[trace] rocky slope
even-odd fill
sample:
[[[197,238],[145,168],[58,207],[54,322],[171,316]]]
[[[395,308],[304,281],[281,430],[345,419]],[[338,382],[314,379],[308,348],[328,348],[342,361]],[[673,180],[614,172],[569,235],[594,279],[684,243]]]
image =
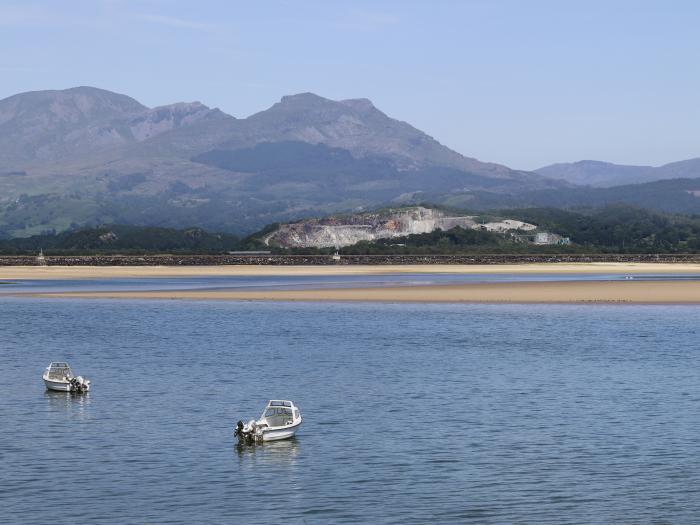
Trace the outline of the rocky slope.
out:
[[[262,240],[266,245],[288,248],[329,247],[338,247],[349,246],[361,241],[367,241],[432,232],[436,230],[447,230],[457,227],[468,229],[482,228],[489,231],[504,232],[512,230],[534,230],[536,226],[524,222],[509,220],[479,224],[473,216],[457,216],[449,215],[440,210],[422,207],[409,207],[411,208],[390,209],[372,213],[366,213],[306,220],[295,223],[283,224],[264,236]]]
[[[148,110],[144,106],[129,97],[98,89],[81,87],[60,91],[42,91],[19,94],[0,101],[0,162],[5,167],[33,161],[52,161],[74,155],[82,148],[112,144],[121,142],[120,134],[113,129],[99,127],[98,123],[107,123],[115,119],[121,119]]]
[[[356,99],[333,101],[311,93],[304,93],[285,97],[270,108],[248,118],[231,139],[222,144],[223,148],[239,149],[243,146],[253,146],[262,142],[274,142],[297,141],[312,144],[321,144],[350,151],[355,157],[378,156],[392,160],[398,168],[413,169],[428,166],[448,167],[483,175],[506,177],[514,175],[514,171],[497,164],[481,162],[464,156],[451,150],[409,124],[389,117],[379,110],[368,99]]]

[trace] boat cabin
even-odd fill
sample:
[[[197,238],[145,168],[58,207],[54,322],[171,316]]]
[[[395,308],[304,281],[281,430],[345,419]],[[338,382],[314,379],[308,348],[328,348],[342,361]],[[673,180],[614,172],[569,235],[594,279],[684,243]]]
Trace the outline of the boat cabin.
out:
[[[64,362],[51,362],[46,370],[46,379],[56,381],[62,381],[73,376],[70,368],[68,364]]]
[[[281,400],[271,400],[266,407],[260,419],[260,423],[265,423],[270,427],[279,427],[292,425],[301,418],[299,410],[291,401]]]

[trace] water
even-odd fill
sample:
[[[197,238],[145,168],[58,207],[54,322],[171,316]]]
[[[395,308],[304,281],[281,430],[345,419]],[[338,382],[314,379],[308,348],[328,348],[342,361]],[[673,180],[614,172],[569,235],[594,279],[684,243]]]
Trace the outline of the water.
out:
[[[700,309],[693,306],[639,306],[331,304],[14,299],[0,298],[0,356],[4,365],[5,390],[0,405],[0,499],[3,519],[11,523],[237,523],[697,523],[700,515],[700,399],[698,327]],[[257,417],[269,398],[290,398],[300,406],[305,421],[296,440],[238,449],[231,433],[237,419]],[[46,393],[40,377],[49,360],[64,360],[93,381],[93,391],[85,397]]]
[[[417,274],[336,275],[296,276],[202,276],[180,277],[130,278],[21,280],[10,282],[0,281],[4,286],[0,289],[0,295],[15,293],[59,292],[78,291],[153,291],[176,290],[230,290],[311,289],[362,287],[440,285],[477,283],[588,281],[621,281],[631,279],[641,281],[696,281],[700,279],[700,274],[640,274],[630,275],[622,273],[585,273],[489,274],[441,274],[421,273]]]

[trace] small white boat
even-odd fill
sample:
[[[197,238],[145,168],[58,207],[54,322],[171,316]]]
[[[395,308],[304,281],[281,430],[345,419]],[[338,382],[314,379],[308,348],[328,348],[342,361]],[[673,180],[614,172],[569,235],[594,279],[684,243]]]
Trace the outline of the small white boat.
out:
[[[81,393],[88,392],[90,388],[90,381],[81,376],[73,376],[72,372],[68,364],[64,362],[51,362],[43,374],[43,379],[47,389],[57,391]]]
[[[239,437],[239,442],[248,444],[287,439],[293,437],[302,423],[302,418],[299,409],[292,401],[284,400],[270,400],[267,405],[261,417],[257,420],[252,420],[245,424],[239,420],[233,435]]]

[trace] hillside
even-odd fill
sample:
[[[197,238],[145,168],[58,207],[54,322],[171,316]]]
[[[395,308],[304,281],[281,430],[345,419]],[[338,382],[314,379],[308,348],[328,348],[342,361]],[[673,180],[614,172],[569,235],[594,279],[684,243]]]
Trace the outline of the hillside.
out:
[[[239,245],[239,238],[226,234],[209,233],[198,228],[182,230],[148,227],[138,227],[118,225],[105,225],[95,228],[83,229],[55,234],[46,234],[23,238],[0,240],[0,254],[6,255],[21,254],[36,254],[41,250],[48,254],[100,254],[179,253],[223,253],[230,250],[236,250]]]
[[[178,103],[149,109],[128,96],[88,87],[20,94],[0,101],[0,236],[21,236],[106,223],[116,223],[180,228],[194,224],[213,230],[246,233],[271,222],[359,209],[408,198],[416,192],[486,191],[496,193],[515,193],[530,189],[559,188],[562,184],[538,175],[472,159],[453,151],[411,125],[389,117],[365,99],[334,101],[309,93],[284,97],[270,108],[245,118],[236,118],[198,102]]]
[[[330,254],[339,246],[343,255],[498,254],[527,254],[566,253],[669,254],[700,253],[700,217],[657,213],[630,206],[616,205],[580,212],[549,208],[533,208],[496,210],[480,214],[419,207],[388,208],[367,213],[331,216],[285,224],[272,224],[244,239],[227,234],[207,232],[199,228],[175,229],[113,225],[21,238],[0,240],[0,255],[36,255],[40,249],[49,254],[220,254],[240,250],[270,250],[275,254]],[[536,243],[538,232],[544,232],[549,239],[545,245]],[[565,244],[557,239],[569,239]]]
[[[506,231],[456,228],[375,240],[371,242],[363,241],[343,249],[342,254],[446,254],[491,253],[620,253],[656,254],[700,253],[700,218],[652,212],[635,207],[618,205],[589,211],[585,213],[549,208],[537,208],[496,210],[477,217],[480,222],[502,221],[504,216],[535,226],[537,231],[555,233],[570,240],[571,244],[559,244],[539,245],[523,240],[527,235],[512,236]]]
[[[619,204],[631,205],[659,212],[678,214],[700,214],[700,178],[693,179],[673,179],[605,188],[579,187],[568,187],[549,189],[524,190],[510,193],[481,190],[457,191],[445,193],[418,192],[403,200],[405,205],[429,203],[456,208],[467,208],[472,210],[481,211],[504,208],[547,207],[566,209],[597,208]]]

